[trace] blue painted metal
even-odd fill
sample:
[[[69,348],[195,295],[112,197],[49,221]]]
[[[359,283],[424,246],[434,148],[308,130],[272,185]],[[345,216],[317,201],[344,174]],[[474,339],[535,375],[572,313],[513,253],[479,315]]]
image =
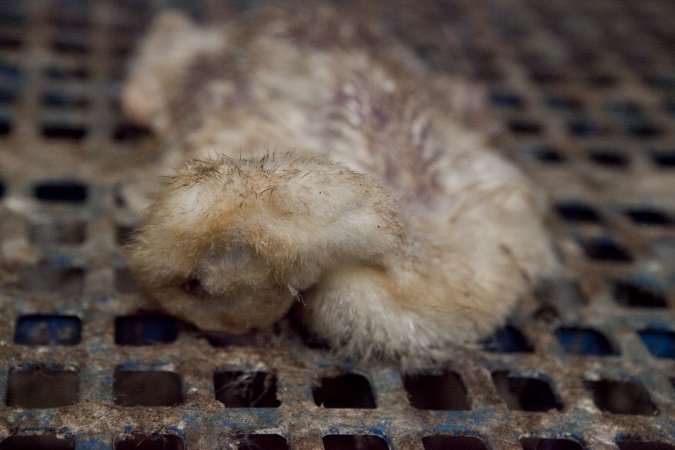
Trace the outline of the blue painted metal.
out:
[[[675,332],[671,331],[655,329],[649,329],[643,330],[638,333],[644,344],[649,350],[651,354],[658,358],[668,358],[675,359]]]
[[[81,328],[81,322],[78,317],[72,316],[42,315],[26,315],[18,318],[15,329],[14,341],[18,344],[29,345],[74,345],[80,342]]]

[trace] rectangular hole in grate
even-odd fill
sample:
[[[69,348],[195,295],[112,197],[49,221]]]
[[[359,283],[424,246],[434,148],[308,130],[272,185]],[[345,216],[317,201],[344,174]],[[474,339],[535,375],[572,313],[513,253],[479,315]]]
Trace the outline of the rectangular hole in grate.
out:
[[[542,163],[549,164],[561,164],[566,162],[566,158],[565,158],[560,150],[551,146],[546,145],[544,146],[537,146],[529,150],[529,154],[530,154],[532,158]]]
[[[500,91],[494,91],[490,93],[489,99],[491,104],[500,107],[505,107],[519,109],[524,106],[524,101],[522,97],[515,93],[508,91],[502,90]]]
[[[90,105],[90,101],[85,95],[76,95],[58,91],[45,91],[42,95],[41,100],[42,104],[47,107],[63,109],[87,109]]]
[[[657,89],[668,90],[672,90],[675,86],[675,79],[667,72],[663,70],[655,69],[648,69],[646,64],[640,70],[644,82],[651,87]]]
[[[633,281],[615,281],[613,289],[613,297],[616,303],[626,307],[645,308],[664,308],[668,306],[663,294],[655,289],[650,284],[649,286],[641,282]]]
[[[50,79],[56,81],[70,80],[81,81],[88,79],[90,75],[89,71],[83,67],[70,67],[48,66],[44,71],[45,76]]]
[[[113,140],[121,142],[135,143],[140,140],[145,139],[151,136],[152,132],[150,129],[132,124],[125,123],[121,123],[116,126],[113,132]]]
[[[81,295],[84,285],[85,273],[83,269],[76,267],[63,266],[58,264],[47,261],[42,261],[36,266],[28,266],[23,268],[21,272],[20,287],[28,291],[33,291],[55,293],[65,296],[77,297]]]
[[[523,449],[524,450],[584,450],[584,447],[578,442],[570,439],[558,438],[541,438],[531,437],[529,438],[521,438],[520,442]]]
[[[508,123],[508,127],[511,132],[515,134],[524,135],[535,135],[540,134],[543,130],[543,125],[539,122],[534,120],[526,119],[513,119]]]
[[[665,113],[670,115],[675,116],[675,99],[665,99],[663,103],[663,109]]]
[[[408,394],[409,401],[414,408],[425,410],[469,410],[470,406],[467,395],[467,391],[459,374],[455,372],[447,372],[439,375],[431,374],[410,375],[404,376],[404,386]]]
[[[628,381],[603,379],[598,381],[593,381],[585,380],[584,384],[587,390],[591,392],[595,404],[601,411],[616,414],[657,415],[658,411],[652,402],[648,393],[641,385]]]
[[[495,84],[503,81],[505,76],[501,70],[497,66],[494,61],[479,59],[480,58],[477,54],[472,63],[475,65],[472,76],[488,84]]]
[[[12,436],[0,441],[0,450],[75,450],[75,443],[72,436],[40,435],[27,435],[23,436]]]
[[[537,412],[545,412],[553,409],[562,410],[563,405],[547,381],[541,378],[522,377],[511,375],[506,371],[497,371],[492,373],[493,381],[500,395],[510,410],[519,410]]]
[[[612,237],[605,236],[601,237],[591,238],[582,241],[581,244],[588,258],[598,261],[622,263],[629,263],[633,261],[633,258],[629,252]]]
[[[647,329],[637,332],[640,338],[653,356],[660,358],[668,358],[675,359],[675,332],[655,329]]]
[[[9,375],[7,391],[7,405],[25,408],[53,408],[77,403],[79,391],[79,377],[77,372],[69,370],[59,370],[37,367],[30,370],[12,370]]]
[[[591,86],[599,88],[609,88],[615,86],[619,80],[613,75],[608,73],[601,72],[592,74],[587,77],[587,81]]]
[[[122,39],[129,39],[136,40],[141,37],[146,24],[142,23],[143,21],[139,22],[115,22],[110,25],[110,32],[114,35]],[[153,14],[149,11],[145,11],[149,14]],[[137,9],[138,14],[142,13]]]
[[[23,75],[20,69],[14,65],[2,62],[0,62],[0,86],[3,86],[8,89],[15,91],[19,89],[23,83]]]
[[[59,244],[66,245],[78,245],[83,243],[86,239],[86,223],[81,221],[70,222],[38,223],[30,224],[28,232],[30,241],[34,244],[39,245]]]
[[[491,336],[481,342],[485,351],[496,353],[530,353],[534,350],[531,345],[520,330],[513,326],[508,325],[499,329]]]
[[[51,18],[51,22],[57,27],[63,30],[85,31],[91,27],[91,25],[86,16],[83,15],[78,17],[77,15],[72,16],[68,15],[65,15],[61,17],[55,15],[55,16]],[[86,7],[86,3],[81,3],[83,4],[77,5],[81,8]]]
[[[532,70],[530,74],[530,78],[536,83],[541,84],[552,84],[559,83],[564,80],[565,77],[559,72],[551,68],[537,68]]]
[[[603,220],[599,213],[591,206],[582,202],[576,201],[565,201],[563,202],[556,203],[555,208],[560,218],[567,222],[579,222],[598,223],[602,223]]]
[[[49,122],[41,124],[41,133],[43,137],[50,139],[82,140],[86,137],[88,130],[86,126],[81,124]]]
[[[567,126],[568,132],[577,137],[588,137],[606,134],[607,130],[601,125],[593,119],[589,118],[578,117],[567,122]]]
[[[666,212],[653,208],[643,207],[641,208],[635,208],[627,209],[625,213],[636,225],[653,226],[669,226],[673,225],[673,220]]]
[[[127,437],[115,443],[115,450],[184,450],[185,446],[183,441],[179,436],[168,434],[154,434],[150,435],[135,435]]]
[[[60,202],[77,204],[85,202],[88,197],[88,187],[81,183],[74,181],[63,180],[61,181],[45,181],[35,186],[33,191],[34,195],[38,200],[46,202]]]
[[[4,87],[0,84],[0,104],[13,104],[17,100],[18,96],[18,91],[14,90]],[[11,130],[11,123],[9,123],[9,118],[5,117],[2,121],[7,123],[3,126],[8,130],[3,134],[8,134]]]
[[[87,22],[88,17],[92,12],[91,4],[84,0],[69,0],[67,1],[56,4],[50,9],[49,20],[53,23],[60,26],[68,26],[64,24]]]
[[[12,122],[10,118],[5,116],[0,116],[0,136],[6,136],[8,135],[12,132],[13,126]]]
[[[91,24],[85,19],[71,18],[52,18],[52,23],[61,30],[68,32],[78,32],[82,33],[87,31],[91,28]]]
[[[652,158],[653,163],[662,168],[670,168],[675,167],[675,150],[668,150],[654,149],[649,151],[648,155]]]
[[[629,123],[624,123],[624,130],[627,135],[638,138],[647,139],[656,137],[661,135],[665,132],[662,128],[650,122],[644,118],[634,120]]]
[[[555,110],[566,111],[580,111],[583,107],[583,102],[578,98],[568,95],[562,95],[558,94],[556,95],[547,95],[544,99],[544,103],[550,108]]]
[[[382,437],[371,435],[327,435],[323,437],[323,445],[325,450],[388,450],[389,447],[386,441]]]
[[[5,184],[4,182],[0,180],[0,199],[4,196],[6,189]]]
[[[253,434],[244,437],[238,446],[238,450],[289,450],[288,442],[284,437],[276,434]]]
[[[624,440],[619,440],[617,444],[620,450],[675,450],[675,445],[663,442],[656,442],[643,440],[631,439]]]
[[[268,372],[257,372],[225,371],[223,372],[215,372],[213,378],[216,399],[229,408],[275,408],[279,407],[281,403],[277,398],[277,382],[275,374]]]
[[[376,408],[375,398],[370,384],[367,378],[361,375],[353,373],[347,373],[339,376],[322,378],[319,386],[312,389],[312,393],[315,404],[326,408],[362,408],[369,409]]]
[[[113,393],[114,403],[121,406],[175,406],[184,402],[181,378],[177,373],[166,371],[130,371],[117,369],[114,375]]]
[[[21,345],[75,345],[79,343],[81,339],[81,320],[75,316],[51,315],[26,315],[19,317],[16,323],[14,338],[14,342]]]
[[[643,115],[643,111],[639,104],[633,101],[617,100],[613,100],[605,103],[604,109],[611,112],[620,118],[630,118],[639,117]]]
[[[52,41],[51,46],[54,51],[58,53],[76,55],[82,56],[83,55],[87,55],[91,50],[89,46],[80,40],[68,39],[64,39],[60,38]]]
[[[558,340],[564,351],[571,354],[591,356],[612,356],[619,355],[617,351],[605,335],[593,329],[587,328],[580,328],[562,327],[557,329],[555,333]]]
[[[475,436],[463,436],[441,435],[435,435],[433,436],[427,436],[422,439],[424,450],[445,450],[450,449],[473,450],[491,450],[484,440]]]
[[[650,122],[639,106],[633,102],[612,102],[608,108],[616,122],[620,126],[622,131],[629,137],[646,138],[651,138],[660,135],[663,131],[656,125]]]
[[[178,324],[175,317],[162,315],[133,315],[129,316],[123,316],[115,318],[115,343],[119,345],[140,345],[163,344],[175,342],[178,336]]]
[[[630,162],[629,158],[621,151],[617,150],[600,148],[601,149],[590,149],[588,152],[588,157],[590,161],[598,165],[608,168],[621,169],[627,167]]]

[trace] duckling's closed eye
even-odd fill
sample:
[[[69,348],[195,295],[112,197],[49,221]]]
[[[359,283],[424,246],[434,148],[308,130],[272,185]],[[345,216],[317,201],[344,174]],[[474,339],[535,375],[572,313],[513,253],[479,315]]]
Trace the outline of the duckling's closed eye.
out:
[[[200,279],[195,276],[191,276],[181,284],[181,289],[187,294],[194,297],[200,298],[205,298],[209,296],[208,291],[204,287]]]
[[[191,274],[178,282],[180,290],[192,297],[202,300],[209,298],[218,293],[225,287],[222,283],[230,277],[236,278],[236,274],[240,274],[251,270],[250,264],[253,259],[250,248],[246,244],[237,243],[221,247],[220,251],[214,248],[206,252]]]

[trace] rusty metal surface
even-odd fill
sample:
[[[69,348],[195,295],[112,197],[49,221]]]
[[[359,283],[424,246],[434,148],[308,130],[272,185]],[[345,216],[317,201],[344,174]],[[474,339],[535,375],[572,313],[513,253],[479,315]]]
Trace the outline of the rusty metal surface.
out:
[[[121,119],[115,100],[126,60],[154,12],[178,2],[0,0],[0,229],[2,264],[0,295],[0,448],[151,449],[279,448],[306,449],[337,448],[493,448],[672,449],[675,442],[675,86],[675,5],[669,0],[623,1],[458,1],[434,3],[428,14],[393,15],[392,28],[436,70],[464,75],[487,86],[490,111],[503,126],[495,142],[552,197],[551,228],[572,281],[532,296],[490,346],[460,353],[452,366],[421,379],[406,378],[392,368],[342,366],[323,350],[311,348],[284,323],[267,335],[235,340],[208,338],[169,317],[136,316],[136,294],[125,267],[121,245],[138,218],[125,208],[119,194],[125,171],[152,153],[152,137]],[[222,18],[245,6],[243,2],[204,1],[181,5],[198,18]],[[331,435],[364,435],[378,438],[325,438]],[[260,377],[242,377],[241,372],[264,372]]]

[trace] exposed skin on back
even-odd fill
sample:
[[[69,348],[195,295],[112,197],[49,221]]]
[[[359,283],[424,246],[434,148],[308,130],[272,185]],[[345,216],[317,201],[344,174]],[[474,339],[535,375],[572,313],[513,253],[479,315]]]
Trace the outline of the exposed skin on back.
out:
[[[127,116],[154,129],[167,145],[162,167],[180,167],[156,195],[130,249],[130,264],[141,286],[162,308],[207,330],[241,333],[276,322],[302,296],[304,321],[310,329],[347,357],[393,361],[407,369],[447,361],[454,347],[475,342],[502,324],[517,302],[538,280],[555,272],[557,265],[541,218],[545,206],[523,174],[488,148],[481,136],[461,124],[442,80],[430,74],[406,49],[373,24],[352,20],[326,6],[300,9],[265,9],[217,26],[198,26],[174,11],[160,16],[141,45],[121,97]]]

